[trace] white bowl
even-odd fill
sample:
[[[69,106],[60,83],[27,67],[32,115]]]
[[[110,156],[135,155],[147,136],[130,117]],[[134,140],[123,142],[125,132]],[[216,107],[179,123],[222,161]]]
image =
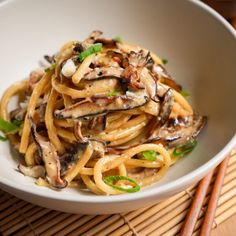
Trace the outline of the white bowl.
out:
[[[152,204],[185,189],[199,180],[211,169],[215,167],[229,152],[236,142],[235,132],[236,128],[236,39],[236,34],[232,27],[214,11],[199,1],[143,0],[128,0],[112,1],[107,0],[93,1],[84,0],[50,1],[43,0],[37,1],[25,0],[9,1],[0,3],[0,27],[1,31],[0,56],[1,94],[11,84],[26,77],[31,70],[38,66],[39,61],[45,53],[52,54],[65,42],[72,39],[84,39],[93,29],[100,29],[109,37],[120,35],[127,41],[139,44],[154,51],[164,58],[169,60],[167,67],[169,71],[191,94],[191,101],[198,112],[207,115],[209,119],[208,125],[201,137],[198,146],[191,155],[181,160],[171,168],[168,173],[160,182],[137,193],[115,196],[97,196],[80,192],[72,189],[66,189],[58,191],[36,186],[31,178],[25,177],[16,171],[17,160],[10,150],[8,143],[0,143],[0,187],[18,197],[39,205],[57,210],[74,213],[95,214],[114,213],[128,211]]]

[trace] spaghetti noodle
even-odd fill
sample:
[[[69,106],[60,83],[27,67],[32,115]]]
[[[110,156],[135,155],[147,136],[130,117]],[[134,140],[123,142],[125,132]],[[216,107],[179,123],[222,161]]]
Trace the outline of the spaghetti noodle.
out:
[[[6,134],[12,144],[25,158],[25,165],[19,165],[19,170],[26,175],[37,178],[37,184],[54,188],[63,188],[71,186],[90,191],[96,194],[105,194],[110,195],[137,191],[141,188],[158,181],[179,158],[192,151],[195,145],[198,134],[205,125],[207,118],[196,113],[181,92],[183,88],[173,80],[164,67],[160,58],[146,49],[125,43],[119,40],[102,38],[100,31],[95,31],[83,42],[73,41],[66,43],[56,55],[52,57],[46,56],[51,65],[44,71],[38,70],[31,73],[28,79],[13,85],[7,89],[2,98],[0,112],[1,118],[9,122],[16,120],[22,122],[21,127],[18,132]],[[13,96],[18,96],[19,101],[15,110],[9,111],[8,104]]]

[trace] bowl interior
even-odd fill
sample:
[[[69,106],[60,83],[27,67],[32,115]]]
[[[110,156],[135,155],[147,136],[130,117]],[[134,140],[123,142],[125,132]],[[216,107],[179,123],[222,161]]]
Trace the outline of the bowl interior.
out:
[[[162,58],[167,58],[169,62],[167,68],[171,75],[190,92],[190,100],[196,110],[201,114],[207,115],[209,119],[208,126],[200,137],[198,146],[192,154],[181,160],[169,170],[168,174],[158,183],[142,191],[150,191],[158,186],[162,186],[188,174],[205,164],[215,156],[230,140],[235,135],[236,125],[236,111],[234,103],[236,99],[236,72],[235,68],[236,56],[236,50],[235,35],[214,16],[201,7],[194,1],[183,1],[145,0],[113,1],[112,3],[108,0],[93,1],[89,0],[75,0],[61,1],[59,5],[57,0],[48,1],[44,0],[38,1],[20,0],[18,1],[8,1],[0,6],[0,27],[1,31],[0,58],[1,87],[0,94],[11,84],[26,77],[31,70],[38,67],[40,59],[46,54],[51,54],[58,50],[63,43],[72,39],[84,39],[93,29],[101,29],[109,38],[119,34],[126,41],[138,44],[150,49],[155,52]],[[25,188],[38,190],[40,188],[32,184],[33,180],[25,177],[15,171],[17,163],[16,159],[9,147],[8,143],[0,142],[0,178],[5,179]],[[79,192],[75,190],[63,190],[61,196],[68,197],[75,193],[77,197],[89,194]],[[44,194],[55,195],[59,193],[49,189],[44,189]]]

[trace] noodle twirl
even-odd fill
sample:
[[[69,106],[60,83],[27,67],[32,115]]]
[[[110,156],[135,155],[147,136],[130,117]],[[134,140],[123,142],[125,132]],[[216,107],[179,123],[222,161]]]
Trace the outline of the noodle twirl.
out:
[[[196,113],[183,95],[182,87],[168,74],[161,59],[147,49],[125,43],[120,40],[103,38],[100,31],[93,31],[85,41],[73,41],[66,43],[56,55],[45,57],[50,65],[32,72],[27,80],[15,84],[6,90],[2,98],[0,111],[2,123],[14,128],[14,133],[1,129],[17,151],[24,156],[25,163],[19,165],[19,170],[24,174],[35,178],[38,185],[61,189],[67,187],[76,187],[85,191],[89,190],[96,194],[111,194],[132,193],[159,180],[177,160],[191,152],[197,144],[196,138],[206,123],[207,118]],[[18,97],[17,107],[12,110],[8,110],[8,104],[14,96]]]

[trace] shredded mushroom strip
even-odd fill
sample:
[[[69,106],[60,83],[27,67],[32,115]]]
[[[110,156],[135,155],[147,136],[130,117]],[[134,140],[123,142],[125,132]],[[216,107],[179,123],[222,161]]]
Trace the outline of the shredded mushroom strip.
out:
[[[8,88],[2,97],[0,111],[0,129],[5,135],[2,140],[9,138],[15,149],[25,157],[25,164],[20,164],[18,168],[21,173],[36,179],[37,185],[60,189],[72,186],[101,195],[110,195],[137,192],[142,188],[158,181],[178,159],[190,153],[197,144],[196,138],[207,122],[207,118],[196,113],[181,92],[182,88],[167,72],[160,58],[152,52],[138,46],[125,43],[121,40],[102,38],[102,31],[94,31],[83,41],[69,41],[54,56],[44,56],[51,65],[47,68],[37,69],[30,74],[29,78]],[[9,110],[8,105],[13,96],[18,96],[18,104],[13,110]]]

